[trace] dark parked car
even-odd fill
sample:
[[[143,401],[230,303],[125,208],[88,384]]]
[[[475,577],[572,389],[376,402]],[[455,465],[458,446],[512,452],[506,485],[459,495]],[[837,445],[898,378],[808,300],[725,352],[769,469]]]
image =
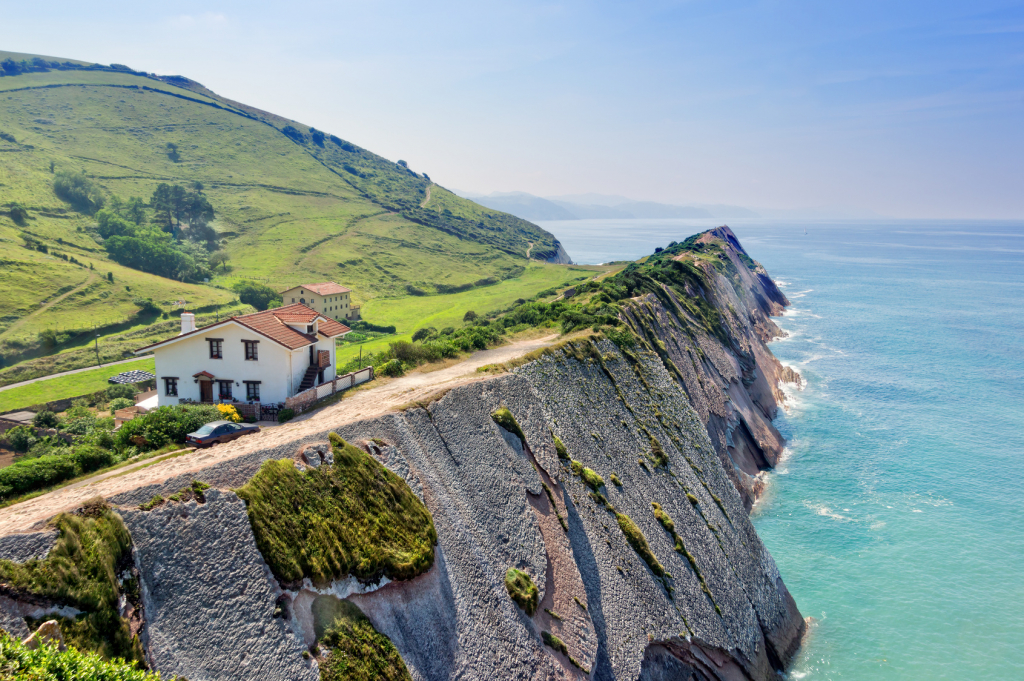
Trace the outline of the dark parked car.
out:
[[[209,446],[213,444],[227,442],[249,434],[260,432],[260,427],[255,425],[233,422],[225,420],[220,420],[209,423],[201,427],[196,431],[187,435],[186,442],[200,447]]]

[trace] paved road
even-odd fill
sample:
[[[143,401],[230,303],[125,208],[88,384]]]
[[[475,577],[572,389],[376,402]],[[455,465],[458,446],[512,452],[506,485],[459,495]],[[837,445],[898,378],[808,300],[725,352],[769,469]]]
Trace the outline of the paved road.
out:
[[[57,373],[0,387],[0,392],[22,386],[29,385],[36,382],[83,372],[101,368],[119,365],[153,357],[153,355],[145,355],[139,357],[93,366]]]
[[[454,386],[487,379],[489,375],[476,371],[482,366],[502,363],[553,344],[557,334],[542,338],[522,341],[492,349],[476,352],[465,360],[434,371],[416,371],[397,379],[379,379],[365,388],[357,389],[335,404],[300,416],[284,425],[265,429],[259,433],[230,442],[199,450],[133,470],[122,469],[77,483],[22,502],[0,510],[0,536],[37,529],[57,512],[69,510],[98,495],[108,497],[143,486],[162,482],[172,477],[204,468],[214,463],[235,458],[254,451],[278,446],[349,423],[377,416],[414,401],[422,400]]]

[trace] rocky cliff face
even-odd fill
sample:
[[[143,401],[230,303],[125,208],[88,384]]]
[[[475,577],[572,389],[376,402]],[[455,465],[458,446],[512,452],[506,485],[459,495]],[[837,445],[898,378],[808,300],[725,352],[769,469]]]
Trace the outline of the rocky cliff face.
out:
[[[789,376],[764,345],[779,330],[770,319],[788,302],[727,228],[711,233],[734,268],[700,259],[706,290],[690,292],[712,302],[722,323],[701,326],[684,301],[654,294],[628,303],[622,314],[640,340],[615,343],[601,337],[578,339],[492,379],[453,389],[426,406],[337,427],[336,432],[404,479],[431,512],[438,535],[437,558],[428,572],[408,581],[357,583],[351,579],[320,587],[278,584],[258,552],[242,501],[229,491],[209,491],[204,502],[168,503],[152,511],[136,510],[155,493],[171,494],[197,479],[224,490],[243,485],[265,460],[291,457],[301,466],[303,445],[325,442],[329,433],[217,465],[192,475],[114,498],[132,535],[145,624],[140,636],[153,667],[191,679],[314,678],[316,663],[302,654],[316,641],[318,601],[347,597],[394,643],[413,679],[771,679],[788,664],[798,647],[805,623],[746,513],[758,491],[758,473],[776,461],[783,442],[770,421],[782,397],[777,382]],[[531,617],[510,598],[503,579],[510,567],[527,573],[539,589],[539,606]],[[497,424],[493,413],[507,407],[524,437]]]

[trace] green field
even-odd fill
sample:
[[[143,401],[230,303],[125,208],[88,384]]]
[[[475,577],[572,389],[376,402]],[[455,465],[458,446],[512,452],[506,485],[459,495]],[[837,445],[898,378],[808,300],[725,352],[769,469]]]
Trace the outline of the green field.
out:
[[[536,258],[554,254],[554,238],[535,225],[457,197],[418,174],[334,136],[320,137],[310,127],[227,100],[193,82],[106,71],[55,71],[0,78],[0,266],[0,368],[46,354],[72,351],[100,334],[106,342],[158,320],[140,315],[139,299],[150,299],[169,312],[182,300],[189,308],[228,313],[239,308],[231,284],[253,278],[279,290],[305,283],[331,280],[353,288],[353,303],[363,304],[363,318],[379,324],[395,324],[404,332],[421,326],[453,323],[468,307],[498,307],[565,279],[564,266],[538,265]],[[149,199],[158,183],[188,185],[199,180],[216,212],[212,225],[231,261],[207,283],[184,283],[119,266],[108,259],[91,216],[77,212],[54,194],[52,170],[83,172],[107,197]],[[458,286],[491,277],[504,283],[458,295],[447,303],[444,295],[403,300],[410,288],[433,293],[440,286]],[[40,332],[65,334],[54,347],[44,346]],[[48,253],[25,248],[25,235],[47,246]],[[9,209],[14,201],[27,210],[27,219],[17,218]],[[167,143],[178,145],[178,158],[168,156]],[[422,322],[414,318],[418,309],[433,317]],[[520,284],[527,287],[521,294],[510,290]]]
[[[103,367],[70,375],[40,380],[34,383],[0,392],[0,414],[31,405],[83,395],[99,391],[109,387],[107,379],[122,372],[133,370],[155,371],[155,360],[151,357],[113,366]]]
[[[439,330],[447,326],[462,327],[464,314],[469,310],[485,315],[507,308],[518,298],[528,299],[548,288],[563,286],[570,282],[591,277],[603,271],[604,267],[563,266],[544,264],[532,264],[520,277],[491,286],[476,288],[462,293],[419,297],[409,296],[398,298],[376,298],[363,307],[364,316],[374,319],[381,319],[396,326],[396,335],[375,339],[360,344],[340,343],[337,350],[337,362],[340,367],[361,354],[373,353],[398,340],[409,340],[414,332],[421,328],[432,327]]]

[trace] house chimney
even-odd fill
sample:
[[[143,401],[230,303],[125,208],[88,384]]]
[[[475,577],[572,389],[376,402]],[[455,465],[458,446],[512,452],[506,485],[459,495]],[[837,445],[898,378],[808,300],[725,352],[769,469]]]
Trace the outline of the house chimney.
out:
[[[181,331],[179,335],[185,334],[196,330],[194,313],[183,312],[181,316]]]

